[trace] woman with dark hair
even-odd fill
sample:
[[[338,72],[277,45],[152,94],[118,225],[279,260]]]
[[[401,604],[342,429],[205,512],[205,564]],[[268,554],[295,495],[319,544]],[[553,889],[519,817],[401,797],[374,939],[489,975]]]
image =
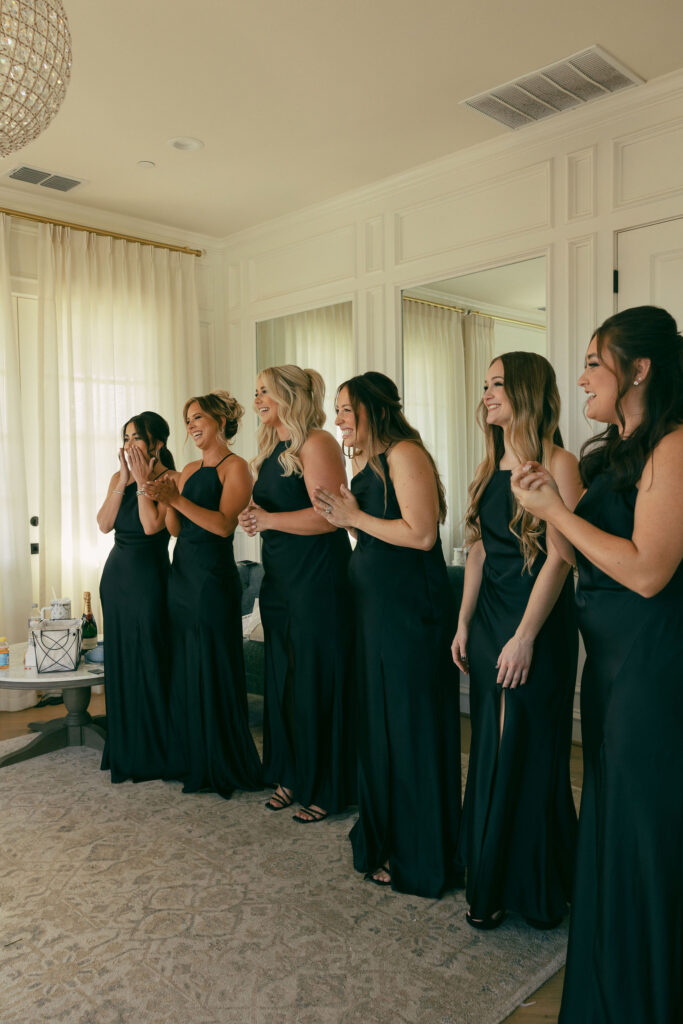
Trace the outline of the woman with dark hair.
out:
[[[235,789],[254,790],[262,788],[259,757],[249,729],[241,623],[241,587],[233,553],[233,537],[239,511],[248,500],[251,484],[247,462],[232,452],[228,444],[235,435],[244,410],[226,390],[188,399],[182,411],[188,433],[203,457],[186,465],[177,480],[165,477],[145,489],[167,506],[166,526],[177,539],[170,576],[168,596],[172,661],[167,778],[183,780],[185,793],[211,790],[228,799]]]
[[[449,645],[453,622],[452,598],[438,531],[447,509],[439,474],[418,433],[405,419],[395,383],[381,373],[369,372],[345,382],[338,390],[336,423],[353,455],[354,475],[350,489],[317,488],[315,508],[328,523],[354,531],[358,541],[349,565],[357,639],[355,676],[358,698],[358,820],[351,832],[354,867],[377,885],[390,885],[398,891],[434,898],[456,882],[455,852],[460,810],[459,678],[450,658]]]
[[[169,424],[157,413],[146,411],[128,421],[123,427],[118,470],[112,477],[106,498],[96,518],[103,534],[115,529],[115,542],[104,567],[100,585],[100,595],[106,627],[107,681],[106,691],[107,733],[101,768],[110,771],[112,783],[162,778],[165,763],[167,710],[168,640],[166,589],[169,570],[169,535],[165,527],[165,506],[149,498],[143,489],[146,483],[174,469],[174,461],[166,445],[169,434]]]
[[[458,628],[452,644],[453,661],[470,677],[471,746],[459,850],[467,871],[468,924],[486,930],[501,925],[507,910],[517,912],[536,928],[553,928],[565,917],[573,878],[577,824],[569,773],[573,702],[578,652],[578,638],[570,564],[574,552],[518,504],[510,490],[511,471],[533,457],[549,467],[558,479],[564,500],[573,508],[581,491],[577,459],[563,448],[559,431],[560,399],[552,366],[543,356],[526,352],[511,352],[493,360],[487,372],[477,418],[486,438],[486,456],[472,480],[466,523],[469,548]]]
[[[574,513],[563,503],[549,472],[536,463],[524,464],[513,475],[513,490],[521,505],[559,531],[576,549],[579,572],[577,599],[580,626],[587,654],[581,687],[584,770],[576,876],[572,905],[568,959],[560,1020],[564,1024],[676,1024],[683,1019],[681,960],[683,942],[683,705],[681,678],[683,615],[683,346],[673,318],[664,310],[647,306],[624,310],[609,318],[592,336],[579,384],[588,395],[586,415],[608,426],[584,445],[579,466],[586,490]]]
[[[324,383],[319,373],[292,365],[265,368],[257,378],[254,407],[260,419],[258,454],[251,465],[256,476],[252,500],[239,519],[248,535],[262,534],[264,576],[259,597],[265,638],[264,778],[276,786],[265,807],[275,812],[289,808],[296,799],[300,805],[292,819],[299,824],[313,824],[343,810],[352,799],[352,749],[346,705],[349,699],[348,686],[347,564],[351,549],[345,532],[321,520],[311,507],[314,488],[321,484],[337,490],[346,480],[343,456],[337,441],[323,426]]]

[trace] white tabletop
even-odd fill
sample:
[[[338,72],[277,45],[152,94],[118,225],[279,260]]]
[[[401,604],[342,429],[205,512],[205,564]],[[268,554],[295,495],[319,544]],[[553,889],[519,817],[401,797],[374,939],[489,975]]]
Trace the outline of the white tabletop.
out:
[[[10,645],[10,662],[9,669],[0,671],[0,688],[23,689],[33,690],[38,689],[62,689],[66,686],[71,687],[97,685],[104,683],[104,665],[100,663],[91,664],[82,660],[76,670],[45,673],[40,673],[34,668],[28,670],[24,668],[24,656],[27,643]]]

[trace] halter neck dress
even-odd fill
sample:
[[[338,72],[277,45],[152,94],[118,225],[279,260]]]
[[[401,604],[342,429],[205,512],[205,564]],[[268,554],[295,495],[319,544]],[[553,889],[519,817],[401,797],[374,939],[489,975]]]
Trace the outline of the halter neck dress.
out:
[[[578,633],[574,603],[573,575],[569,574],[555,604],[535,640],[532,661],[525,685],[503,691],[497,680],[499,654],[520,623],[537,578],[545,562],[545,554],[538,555],[529,573],[525,568],[519,540],[508,527],[514,513],[509,470],[496,469],[480,501],[479,514],[482,542],[486,554],[475,614],[471,623],[467,647],[470,669],[470,708],[472,735],[459,850],[467,868],[467,897],[472,917],[481,920],[505,908],[543,925],[558,923],[566,913],[571,891],[575,858],[577,818],[572,796],[569,768],[574,695],[578,653]],[[499,724],[501,695],[505,691],[505,709],[502,739]]]
[[[347,567],[351,548],[346,530],[310,535],[297,535],[271,529],[262,533],[262,554],[264,573],[259,599],[265,642],[264,728],[264,779],[292,790],[297,801],[305,806],[315,805],[333,814],[343,810],[353,798],[354,749],[352,740],[350,704],[349,613]],[[290,443],[282,440],[260,466],[253,493],[254,501],[268,512],[290,512],[312,507],[303,477],[294,473],[286,477],[279,459]]]
[[[249,729],[241,620],[241,587],[233,553],[233,535],[221,538],[181,515],[181,527],[174,551],[169,584],[169,610],[171,622],[172,656],[168,777],[182,779],[185,792],[211,790],[227,798],[236,790],[257,790],[262,788],[260,760]],[[224,487],[218,473],[218,466],[201,466],[184,483],[182,495],[205,509],[218,510]]]
[[[115,521],[114,546],[105,563],[100,584],[100,595],[106,632],[106,692],[107,736],[100,768],[111,771],[111,782],[118,783],[130,779],[137,781],[163,778],[165,767],[168,693],[169,637],[166,591],[169,568],[169,534],[165,528],[152,535],[146,535],[138,513],[137,484],[133,480],[125,489]]]
[[[359,817],[350,834],[355,870],[369,873],[388,863],[394,890],[434,898],[456,882],[461,873],[455,860],[460,811],[461,771],[460,756],[459,679],[449,651],[454,627],[453,599],[439,536],[430,551],[392,545],[359,531],[350,566],[356,629],[356,683],[358,690],[358,801]],[[384,484],[368,464],[353,478],[351,489],[364,513],[385,520],[401,519],[401,511],[391,478],[386,453],[379,456],[386,483],[386,501]]]
[[[577,867],[572,904],[568,955],[560,1024],[678,1024],[683,1018],[683,698],[681,667],[683,660],[683,562],[660,593],[645,599],[605,574],[577,551],[579,578],[577,597],[580,627],[587,654],[581,685],[581,703],[584,774],[580,815]],[[632,538],[637,488],[618,492],[609,473],[596,475],[576,508],[577,515],[614,536]]]

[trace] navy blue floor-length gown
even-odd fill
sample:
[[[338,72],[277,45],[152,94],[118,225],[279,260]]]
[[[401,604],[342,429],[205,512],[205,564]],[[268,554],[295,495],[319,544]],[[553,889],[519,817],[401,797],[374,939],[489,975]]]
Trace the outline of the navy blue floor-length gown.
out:
[[[260,760],[249,729],[241,618],[241,586],[233,554],[233,536],[223,537],[203,529],[181,514],[181,529],[174,551],[169,584],[172,663],[167,777],[182,779],[185,792],[211,790],[227,798],[236,790],[256,790],[262,788]],[[181,494],[194,503],[210,510],[218,510],[223,488],[216,467],[202,466],[186,480]]]
[[[165,528],[153,535],[145,535],[138,511],[137,485],[133,480],[125,489],[115,521],[115,541],[102,573],[100,591],[106,634],[106,694],[107,736],[101,766],[105,770],[110,770],[112,782],[139,781],[162,778],[164,774],[167,736],[169,637],[166,591],[169,568],[169,534]]]
[[[449,650],[454,622],[452,596],[439,537],[430,551],[392,545],[360,532],[349,566],[356,620],[356,682],[358,690],[358,796],[359,818],[351,831],[354,865],[357,871],[371,872],[388,862],[394,890],[435,898],[462,879],[456,861],[461,785],[459,701],[459,678]],[[368,465],[352,479],[352,490],[363,512],[389,520],[402,517],[385,454],[380,457],[386,480],[386,505],[384,484]]]
[[[571,913],[569,946],[560,1024],[680,1024],[683,1016],[683,699],[681,667],[683,660],[683,563],[666,587],[653,597],[644,598],[615,581],[577,552],[579,583],[577,595],[579,622],[587,653],[581,688],[584,776],[579,825],[578,859]],[[637,488],[616,492],[607,473],[596,476],[577,507],[576,513],[605,532],[625,538],[632,538]]]
[[[574,695],[578,652],[578,633],[571,573],[536,639],[526,684],[504,691],[497,682],[499,653],[518,627],[546,556],[538,555],[529,573],[525,569],[519,541],[509,529],[513,508],[509,470],[495,471],[480,501],[479,516],[485,558],[476,610],[471,623],[467,647],[470,670],[470,708],[472,735],[459,850],[467,868],[467,898],[473,918],[484,919],[505,908],[545,925],[556,923],[565,915],[570,898],[575,860],[577,824],[569,770]],[[500,737],[500,701],[505,691],[504,726]]]

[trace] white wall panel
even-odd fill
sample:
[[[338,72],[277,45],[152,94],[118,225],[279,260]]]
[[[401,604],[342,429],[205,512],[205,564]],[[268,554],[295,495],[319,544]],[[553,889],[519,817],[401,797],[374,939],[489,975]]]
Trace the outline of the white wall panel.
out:
[[[357,272],[356,247],[356,227],[348,225],[255,255],[248,262],[249,290],[249,300],[253,303],[335,282],[353,279]]]
[[[364,229],[365,244],[364,249],[364,269],[367,274],[383,270],[385,264],[384,241],[384,218],[379,216],[372,218],[365,222]]]
[[[617,138],[613,142],[614,156],[614,207],[618,208],[653,200],[683,194],[683,119],[658,124],[643,130]]]
[[[490,240],[500,240],[551,226],[551,161],[544,162],[496,177],[462,191],[414,205],[396,213],[395,220],[396,242],[396,263],[400,264]]]
[[[570,153],[567,157],[567,218],[568,222],[596,216],[597,208],[596,181],[596,162],[595,147],[589,147]]]
[[[593,331],[597,325],[596,248],[596,236],[591,234],[569,240],[567,250],[568,284],[568,310],[569,314],[566,374],[569,399],[568,417],[572,442],[571,447],[575,449],[590,433],[583,416],[584,395],[575,385],[583,362],[583,356]]]

